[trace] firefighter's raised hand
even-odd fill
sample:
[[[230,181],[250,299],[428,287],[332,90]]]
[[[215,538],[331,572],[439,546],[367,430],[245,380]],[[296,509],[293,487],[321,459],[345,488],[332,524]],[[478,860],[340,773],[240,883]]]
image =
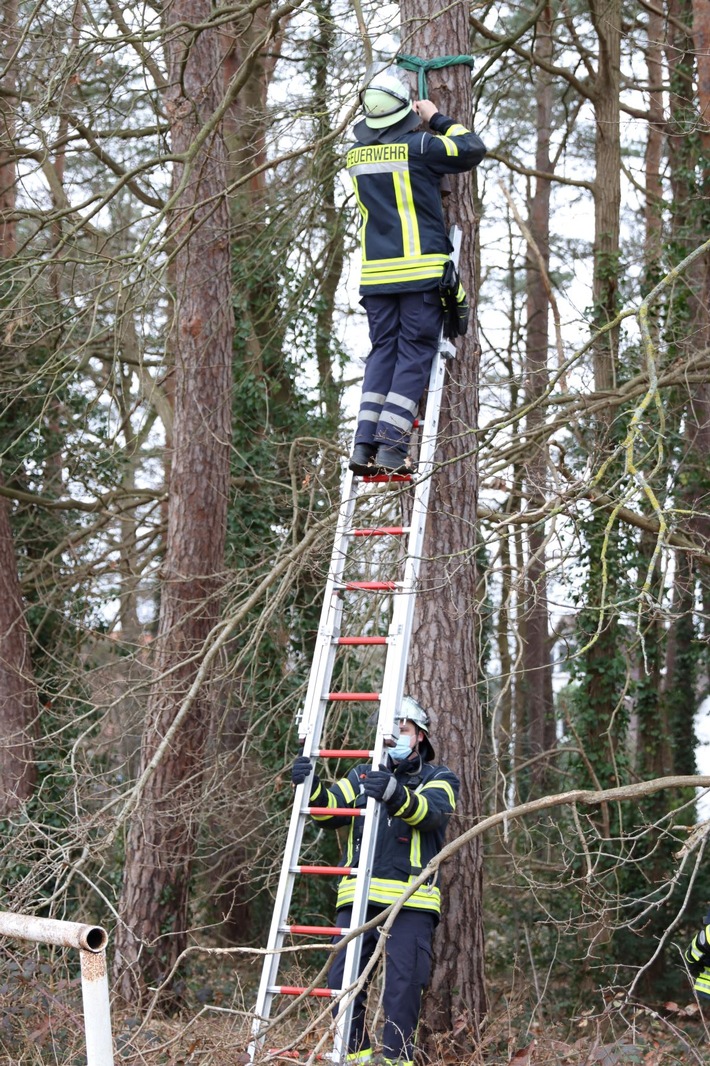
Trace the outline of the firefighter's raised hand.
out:
[[[412,105],[413,109],[424,121],[429,122],[433,116],[438,112],[438,107],[429,100],[417,100],[419,101],[414,101]]]
[[[308,757],[301,755],[296,758],[291,769],[291,781],[294,786],[302,784],[308,777],[311,773],[313,768],[311,761]],[[317,783],[317,779],[314,774],[313,786]]]

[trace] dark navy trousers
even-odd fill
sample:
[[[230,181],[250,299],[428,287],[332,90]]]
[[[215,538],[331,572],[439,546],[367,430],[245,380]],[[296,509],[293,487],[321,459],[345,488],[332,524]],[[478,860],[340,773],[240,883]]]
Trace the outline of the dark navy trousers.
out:
[[[413,1041],[418,1022],[422,993],[430,977],[431,967],[432,940],[437,916],[428,912],[404,908],[395,919],[385,946],[385,963],[383,1001],[384,1020],[383,1041],[383,1054],[386,1059],[411,1064],[413,1056]],[[347,1051],[351,1054],[370,1048],[371,1042],[365,1023],[367,987],[356,996]],[[342,989],[345,955],[344,950],[336,955],[328,974],[328,984],[331,989]],[[379,929],[375,928],[363,934],[360,971],[364,968],[379,942]],[[345,907],[338,911],[335,924],[340,927],[349,927],[352,907]],[[385,908],[370,904],[367,914],[368,921]],[[332,942],[337,943],[342,937],[334,937]]]
[[[395,294],[375,294],[362,297],[361,302],[367,312],[371,350],[366,362],[355,443],[380,443],[406,449],[420,401],[427,384],[443,320],[443,311],[437,288],[429,291]]]

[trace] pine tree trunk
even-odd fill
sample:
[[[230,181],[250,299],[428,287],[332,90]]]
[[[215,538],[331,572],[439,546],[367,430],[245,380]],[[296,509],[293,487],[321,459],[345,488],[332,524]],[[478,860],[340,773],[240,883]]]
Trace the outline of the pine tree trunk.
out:
[[[524,700],[527,716],[528,755],[534,758],[555,746],[555,732],[547,593],[544,524],[531,526],[527,532],[527,567],[522,631],[523,641],[522,655]],[[549,314],[550,305],[545,274],[549,275],[550,180],[538,176],[530,206],[529,228],[538,254],[529,247],[526,266],[527,298],[526,355],[526,405],[530,407],[526,425],[530,440],[534,440],[536,432],[544,421],[544,407],[535,405],[548,385]],[[552,117],[551,77],[539,66],[536,70],[536,117],[537,139],[535,168],[539,173],[550,173],[550,144]],[[544,441],[528,446],[529,459],[525,471],[528,505],[533,510],[543,505],[547,475],[547,449]],[[543,61],[550,62],[552,56],[551,13],[548,6],[537,23],[536,52]],[[543,788],[545,761],[539,760],[531,764],[530,780]]]
[[[416,614],[408,686],[413,695],[433,711],[436,757],[451,767],[462,779],[459,805],[449,836],[476,822],[482,807],[479,757],[482,735],[481,712],[478,697],[478,597],[475,540],[478,482],[474,431],[478,418],[478,373],[480,349],[474,327],[459,346],[456,360],[451,365],[441,408],[439,461],[448,461],[434,476],[420,592]],[[432,1053],[437,1047],[436,1035],[457,1032],[460,1048],[470,1047],[478,1036],[478,1026],[486,1008],[482,908],[482,845],[478,840],[457,854],[456,861],[442,869],[443,915],[435,942],[434,969],[422,1012],[420,1042]],[[401,7],[403,51],[426,58],[461,52],[461,42],[468,40],[468,7],[460,2],[444,8],[433,21],[428,0],[404,0]],[[474,272],[477,223],[470,175],[452,177],[452,191],[444,203],[449,222],[462,227],[461,274],[475,312]],[[466,124],[471,124],[470,70],[463,65],[430,72],[428,79],[429,95],[443,113]]]
[[[590,0],[590,9],[598,41],[598,69],[594,84],[594,101],[596,128],[594,197],[595,211],[593,294],[593,329],[602,329],[617,313],[619,273],[620,183],[621,167],[620,134],[620,57],[621,23],[620,0],[602,3]],[[624,717],[618,714],[612,736],[608,728],[620,697],[624,665],[619,661],[618,624],[614,604],[619,572],[617,531],[612,531],[606,548],[608,565],[605,575],[602,562],[607,514],[597,513],[588,525],[587,532],[589,558],[588,605],[589,630],[583,636],[591,639],[585,658],[585,701],[582,732],[585,736],[587,753],[601,786],[616,783],[613,767],[615,745],[623,743]],[[595,341],[593,352],[595,390],[602,391],[613,390],[616,384],[618,330],[609,330]],[[593,460],[598,467],[609,453],[616,424],[601,417],[596,424],[598,453]]]
[[[10,519],[10,504],[0,497],[0,819],[7,816],[31,795],[36,775],[33,759],[33,745],[36,732],[38,710],[21,589]],[[14,65],[9,62],[17,42],[17,0],[11,0],[3,5],[0,38],[2,46],[2,63],[6,70],[0,96],[0,271],[5,275],[3,287],[9,291],[13,259],[16,249],[16,222],[14,216],[16,200],[16,177],[13,109],[15,105],[14,88],[15,84]]]
[[[172,190],[179,195],[170,219],[170,235],[175,253],[175,308],[172,345],[175,359],[174,419],[166,552],[162,576],[160,617],[154,660],[155,679],[148,705],[141,760],[142,768],[148,765],[184,701],[197,672],[205,640],[217,620],[229,490],[233,315],[231,302],[229,220],[226,198],[226,151],[219,131],[213,131],[196,151],[195,140],[218,106],[220,48],[216,30],[174,30],[168,35],[169,85],[166,97],[173,153],[193,154],[188,165],[176,164]],[[116,940],[116,957],[120,991],[127,1000],[138,1004],[147,986],[161,982],[187,942],[190,879],[205,745],[211,721],[211,703],[203,685],[149,780],[128,832],[124,878]],[[169,27],[208,24],[213,10],[208,0],[179,0],[168,8]]]

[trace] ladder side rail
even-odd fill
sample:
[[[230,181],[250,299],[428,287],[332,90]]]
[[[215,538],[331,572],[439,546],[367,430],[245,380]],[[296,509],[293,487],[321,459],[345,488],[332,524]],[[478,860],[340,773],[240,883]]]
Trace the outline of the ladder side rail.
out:
[[[269,1018],[273,995],[269,990],[275,985],[281,959],[281,951],[285,935],[282,928],[290,906],[296,875],[292,870],[293,860],[300,852],[305,825],[305,816],[303,808],[310,795],[312,774],[304,782],[296,787],[283,861],[278,884],[267,943],[267,954],[264,960],[255,1009],[255,1014],[252,1030],[253,1042],[249,1052],[251,1059],[260,1041],[260,1035],[264,1022]]]
[[[336,650],[333,638],[338,633],[342,611],[342,598],[336,593],[336,584],[341,580],[346,560],[346,535],[351,526],[356,500],[353,490],[353,473],[348,471],[343,482],[339,513],[319,623],[319,628],[306,697],[297,721],[299,737],[303,739],[303,753],[309,756],[319,747],[326,706],[325,697],[330,686]],[[301,849],[305,825],[304,803],[309,799],[313,775],[296,788],[287,838],[267,943],[267,955],[264,961],[257,998],[252,1032],[253,1040],[249,1050],[251,1061],[261,1041],[260,1034],[265,1022],[270,1017],[273,995],[269,990],[275,986],[280,963],[284,936],[282,929],[290,906],[295,880],[294,867]]]
[[[342,601],[336,588],[341,582],[347,555],[347,534],[351,527],[357,496],[353,492],[353,473],[348,470],[344,479],[340,506],[318,628],[317,642],[311,667],[307,691],[303,706],[295,719],[299,737],[304,737],[309,731],[310,720],[329,685],[336,649],[332,638],[338,635],[342,609]]]
[[[355,891],[351,912],[350,929],[360,928],[366,921],[369,888],[370,884],[377,832],[381,815],[381,804],[369,797],[367,804],[359,857]],[[362,936],[357,936],[347,944],[341,994],[341,1006],[336,1018],[333,1048],[333,1060],[338,1063],[345,1058],[355,1002],[354,988],[359,976],[362,942]],[[378,766],[382,756],[381,746],[379,753],[373,760],[373,767]]]

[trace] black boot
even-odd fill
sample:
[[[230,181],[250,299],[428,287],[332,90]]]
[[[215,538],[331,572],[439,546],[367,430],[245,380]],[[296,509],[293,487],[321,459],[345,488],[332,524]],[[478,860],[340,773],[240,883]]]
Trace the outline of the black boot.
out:
[[[406,449],[388,445],[382,444],[377,448],[375,463],[378,468],[383,472],[387,474],[408,474],[412,473],[414,468],[408,455]]]
[[[374,475],[380,473],[375,464],[376,445],[369,443],[360,442],[355,444],[353,450],[348,466],[356,475],[361,476]]]

